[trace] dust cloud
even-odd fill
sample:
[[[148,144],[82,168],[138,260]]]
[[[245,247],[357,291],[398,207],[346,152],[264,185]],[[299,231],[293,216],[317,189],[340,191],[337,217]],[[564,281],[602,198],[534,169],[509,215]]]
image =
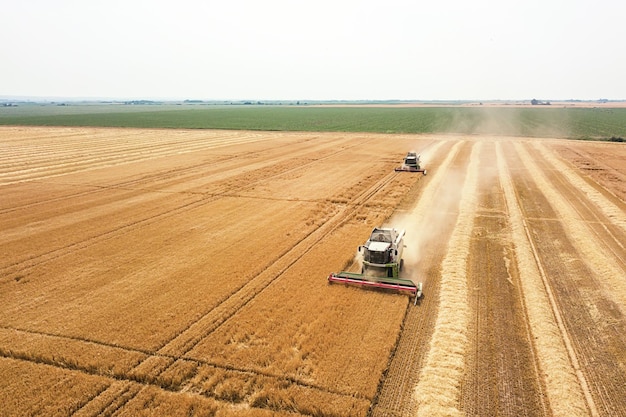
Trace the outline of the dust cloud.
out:
[[[557,111],[553,108],[546,107],[542,108],[488,106],[483,106],[461,111],[451,111],[444,130],[448,133],[495,136],[552,137],[556,138],[573,136],[571,115],[567,112]]]
[[[450,166],[462,143],[458,141],[439,167],[431,167],[424,181],[427,181],[422,193],[415,205],[408,211],[394,214],[387,222],[386,226],[406,231],[405,240],[406,247],[403,254],[404,262],[403,278],[424,282],[427,274],[426,267],[422,261],[427,252],[427,247],[437,241],[441,235],[442,231],[450,228],[456,220],[457,212],[465,177],[464,172]],[[425,165],[436,152],[438,148],[432,147],[421,152]]]

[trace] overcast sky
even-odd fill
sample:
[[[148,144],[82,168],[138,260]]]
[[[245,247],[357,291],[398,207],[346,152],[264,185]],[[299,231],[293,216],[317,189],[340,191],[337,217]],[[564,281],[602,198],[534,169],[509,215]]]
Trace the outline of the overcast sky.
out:
[[[0,43],[0,96],[92,97],[96,98],[249,99],[429,100],[612,99],[626,99],[626,1],[620,0],[360,0],[204,0],[105,0],[0,0],[2,39]]]

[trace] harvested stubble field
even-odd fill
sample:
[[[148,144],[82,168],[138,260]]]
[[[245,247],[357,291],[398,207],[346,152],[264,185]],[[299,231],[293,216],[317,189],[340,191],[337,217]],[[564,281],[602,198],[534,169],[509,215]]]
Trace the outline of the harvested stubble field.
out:
[[[199,415],[411,416],[415,415],[586,416],[626,416],[626,160],[624,144],[493,136],[294,133],[240,131],[1,127],[0,136],[0,416]],[[406,274],[424,282],[424,297],[416,306],[404,295],[327,284],[328,273],[352,267],[356,247],[367,238],[372,227],[383,224],[407,229]],[[407,150],[421,151],[428,176],[393,172]]]

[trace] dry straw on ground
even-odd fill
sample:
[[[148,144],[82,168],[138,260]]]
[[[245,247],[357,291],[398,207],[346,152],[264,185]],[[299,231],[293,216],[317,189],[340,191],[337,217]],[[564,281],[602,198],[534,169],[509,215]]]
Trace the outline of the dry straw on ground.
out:
[[[598,245],[591,245],[587,243],[594,241],[595,237],[588,224],[547,178],[542,173],[526,150],[518,144],[517,149],[533,179],[543,191],[560,219],[565,219],[561,223],[563,227],[576,249],[587,263],[591,274],[588,278],[593,279],[605,287],[607,295],[616,301],[616,305],[622,307],[622,313],[626,315],[626,281],[624,277],[625,270],[605,247]],[[616,224],[622,226],[624,215],[619,209],[605,199],[597,192],[589,191],[591,187],[583,185],[584,181],[579,177],[577,173],[570,169],[553,157],[548,161],[557,163],[556,168],[561,169],[570,182],[587,194],[595,197],[590,200],[595,202],[607,216],[607,219],[614,219]]]
[[[469,246],[476,207],[476,193],[478,182],[478,154],[481,143],[475,143],[473,147],[461,198],[456,226],[448,246],[448,251],[442,264],[441,279],[440,302],[435,327],[425,365],[421,372],[419,381],[415,388],[415,395],[419,402],[418,416],[447,415],[463,415],[458,408],[459,400],[459,388],[464,370],[467,339],[466,331],[469,318],[469,308],[467,300],[467,287],[466,266],[469,253]]]
[[[574,186],[585,194],[587,198],[597,206],[605,215],[608,220],[626,232],[626,217],[623,211],[581,177],[578,171],[575,170],[568,164],[559,159],[549,147],[539,143],[532,144],[556,170],[564,175],[567,180]]]
[[[512,392],[539,393],[547,399],[532,406],[550,416],[584,416],[593,411],[587,396],[591,393],[601,414],[622,415],[626,407],[623,397],[626,325],[620,311],[626,304],[612,256],[624,258],[624,228],[619,226],[621,202],[585,178],[600,172],[562,165],[548,142],[522,138],[322,133],[187,131],[122,129],[1,127],[0,184],[0,372],[0,404],[9,415],[220,415],[365,416],[378,404],[393,408],[372,415],[414,415],[418,404],[420,414],[488,414],[485,402],[501,399],[503,416],[517,415],[523,401]],[[371,230],[391,218],[389,224],[407,229],[406,262],[419,262],[411,278],[424,279],[425,297],[414,307],[406,295],[328,284],[326,276],[348,264]],[[472,337],[474,315],[509,313],[497,290],[522,283],[506,293],[515,303],[514,330],[519,352],[494,330],[486,337]],[[394,172],[408,149],[425,149],[426,176]],[[626,149],[615,144],[595,154],[594,167],[623,158]],[[602,186],[622,188],[619,170],[606,170]],[[493,359],[504,352],[512,361],[475,361],[483,347]],[[485,295],[478,310],[470,292],[478,281]],[[491,270],[498,285],[475,274]],[[512,262],[510,271],[502,266],[502,249]],[[475,242],[497,241],[494,246],[477,246]],[[552,274],[545,283],[541,265]]]
[[[531,333],[534,337],[534,345],[539,363],[540,370],[545,382],[547,398],[550,408],[555,416],[587,416],[583,395],[576,376],[575,371],[572,367],[558,326],[554,319],[554,314],[547,295],[543,290],[544,286],[527,232],[523,217],[514,190],[510,172],[503,154],[501,145],[497,143],[498,165],[502,186],[506,200],[517,262],[523,289],[524,299]]]

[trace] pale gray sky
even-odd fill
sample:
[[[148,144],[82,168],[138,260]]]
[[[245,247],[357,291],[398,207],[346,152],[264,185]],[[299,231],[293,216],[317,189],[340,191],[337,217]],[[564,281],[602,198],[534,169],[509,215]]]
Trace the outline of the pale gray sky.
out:
[[[626,99],[626,2],[622,0],[383,0],[322,0],[308,1],[266,0],[145,0],[0,0],[2,39],[0,43],[0,96],[35,96],[121,98],[224,99],[347,99],[489,100],[494,99]]]

